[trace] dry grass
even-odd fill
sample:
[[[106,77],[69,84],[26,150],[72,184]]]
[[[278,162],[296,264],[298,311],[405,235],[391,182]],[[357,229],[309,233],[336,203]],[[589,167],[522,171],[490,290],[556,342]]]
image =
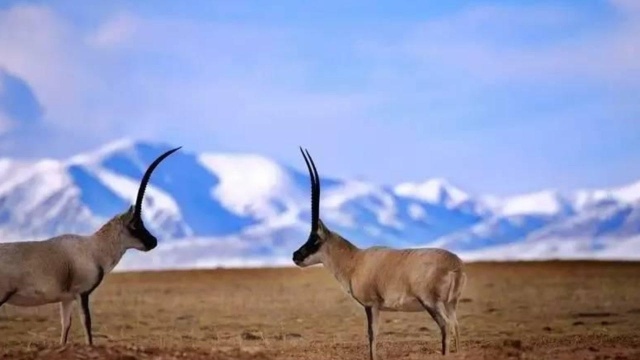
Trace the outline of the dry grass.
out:
[[[260,269],[111,274],[92,296],[92,304],[97,350],[76,345],[62,353],[56,352],[59,330],[57,305],[35,308],[3,307],[0,311],[0,358],[66,358],[159,359],[163,358],[226,359],[367,359],[364,310],[340,290],[334,279],[321,268],[307,269]],[[542,263],[481,263],[468,265],[469,280],[459,311],[463,351],[450,358],[520,358],[526,354],[528,358],[548,358],[631,359],[640,357],[640,263],[572,262],[546,262]],[[436,326],[427,314],[383,313],[380,335],[380,355],[385,359],[439,357],[439,336]],[[81,345],[84,340],[77,316],[72,329],[71,341]]]

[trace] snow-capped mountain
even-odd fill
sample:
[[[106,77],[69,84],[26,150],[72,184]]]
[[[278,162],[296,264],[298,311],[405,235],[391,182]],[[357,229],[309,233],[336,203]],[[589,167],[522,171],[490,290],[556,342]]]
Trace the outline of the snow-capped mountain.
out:
[[[455,207],[468,201],[470,201],[470,196],[459,188],[450,184],[447,180],[439,178],[434,178],[421,183],[408,182],[397,185],[394,190],[398,194],[415,198],[421,199],[430,203],[443,205],[449,207]]]
[[[471,195],[442,179],[388,186],[358,180],[336,179],[323,176],[322,218],[331,227],[360,246],[383,245],[397,247],[440,246],[456,251],[470,258],[500,258],[597,257],[602,255],[640,258],[640,248],[633,252],[611,250],[615,248],[631,249],[640,237],[640,182],[617,189],[581,190],[567,195],[551,190],[505,198]],[[147,191],[143,208],[145,223],[160,240],[160,246],[151,253],[132,252],[125,257],[119,268],[165,268],[231,265],[290,264],[290,254],[304,241],[309,229],[309,182],[307,172],[256,154],[194,153],[184,149],[173,155],[155,171]],[[0,241],[15,241],[45,238],[67,232],[90,233],[115,214],[125,210],[135,199],[138,183],[146,167],[157,155],[171,147],[166,144],[122,140],[105,146],[95,151],[60,161],[48,159],[28,162],[0,157]]]

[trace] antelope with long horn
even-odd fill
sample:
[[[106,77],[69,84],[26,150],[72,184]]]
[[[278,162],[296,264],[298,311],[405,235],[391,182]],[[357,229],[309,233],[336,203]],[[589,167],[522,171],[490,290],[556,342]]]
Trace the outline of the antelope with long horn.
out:
[[[369,345],[369,356],[371,360],[376,359],[376,340],[380,311],[420,312],[425,311],[436,321],[441,333],[441,350],[443,355],[449,353],[449,333],[452,332],[457,352],[459,348],[459,335],[456,308],[466,281],[466,276],[461,259],[456,255],[443,249],[430,248],[414,249],[395,249],[380,247],[361,249],[327,227],[319,217],[320,193],[320,180],[314,162],[307,150],[300,148],[308,169],[311,180],[311,231],[307,240],[293,255],[293,262],[300,267],[321,264],[331,272],[345,291],[363,307],[366,314]]]
[[[6,303],[17,306],[27,307],[44,305],[51,303],[60,303],[61,329],[60,345],[66,345],[71,324],[72,306],[75,301],[80,303],[80,316],[83,324],[87,345],[93,345],[91,313],[89,303],[89,296],[101,283],[105,275],[115,267],[128,249],[135,249],[147,252],[157,247],[157,239],[144,226],[141,210],[145,191],[153,171],[164,159],[181,147],[163,153],[146,170],[139,186],[135,206],[130,206],[128,210],[113,217],[93,234],[87,236],[71,234],[62,235],[41,241],[19,242],[0,244],[0,306]]]

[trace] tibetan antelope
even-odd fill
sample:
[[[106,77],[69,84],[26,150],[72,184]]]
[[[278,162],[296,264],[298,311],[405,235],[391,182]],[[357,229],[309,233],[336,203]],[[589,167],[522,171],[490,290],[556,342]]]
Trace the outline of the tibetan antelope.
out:
[[[20,242],[0,244],[0,307],[5,303],[17,306],[38,306],[51,303],[60,303],[61,329],[60,345],[66,345],[72,319],[71,312],[74,301],[80,302],[81,316],[87,344],[93,346],[89,297],[102,281],[105,275],[114,268],[128,249],[135,249],[147,252],[157,247],[157,240],[144,226],[141,214],[141,208],[146,187],[154,170],[161,161],[181,147],[177,147],[164,153],[153,162],[146,171],[139,186],[135,206],[130,206],[128,210],[113,217],[92,235],[86,236],[67,234],[40,241]]]
[[[369,347],[369,356],[371,360],[376,359],[376,340],[380,311],[392,311],[411,312],[426,311],[435,321],[440,329],[443,355],[449,352],[449,331],[453,334],[456,351],[459,351],[459,337],[456,307],[466,281],[466,277],[461,259],[456,255],[443,249],[395,249],[380,247],[360,249],[337,233],[329,229],[319,218],[320,192],[320,180],[314,162],[307,150],[300,148],[308,169],[311,180],[311,231],[307,240],[293,255],[293,261],[299,268],[321,263],[332,273],[345,291],[364,307],[367,319]]]

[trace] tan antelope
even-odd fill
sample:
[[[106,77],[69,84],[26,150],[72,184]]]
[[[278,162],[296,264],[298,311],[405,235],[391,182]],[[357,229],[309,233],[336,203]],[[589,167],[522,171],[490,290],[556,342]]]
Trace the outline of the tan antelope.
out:
[[[314,162],[307,150],[300,148],[308,169],[311,180],[311,231],[307,241],[293,254],[293,261],[299,268],[321,263],[332,273],[345,291],[364,307],[367,319],[370,360],[376,359],[376,339],[380,311],[390,311],[413,312],[426,311],[436,322],[441,332],[442,354],[449,353],[449,331],[453,333],[456,350],[459,351],[459,335],[456,308],[466,281],[466,277],[461,259],[456,255],[443,249],[428,248],[422,249],[395,249],[380,247],[360,249],[337,233],[330,230],[319,218],[320,192],[320,180]]]
[[[93,345],[91,318],[89,303],[89,297],[102,281],[105,275],[114,268],[128,249],[149,251],[157,247],[157,240],[144,226],[141,214],[141,208],[146,187],[152,173],[162,160],[181,147],[166,152],[156,159],[146,171],[139,186],[135,206],[130,206],[128,210],[115,216],[106,223],[94,234],[87,236],[67,234],[40,241],[20,242],[0,244],[0,307],[5,303],[17,306],[38,306],[51,303],[60,303],[61,329],[60,345],[66,345],[72,318],[71,314],[72,306],[75,301],[80,302],[81,316],[87,344]]]

